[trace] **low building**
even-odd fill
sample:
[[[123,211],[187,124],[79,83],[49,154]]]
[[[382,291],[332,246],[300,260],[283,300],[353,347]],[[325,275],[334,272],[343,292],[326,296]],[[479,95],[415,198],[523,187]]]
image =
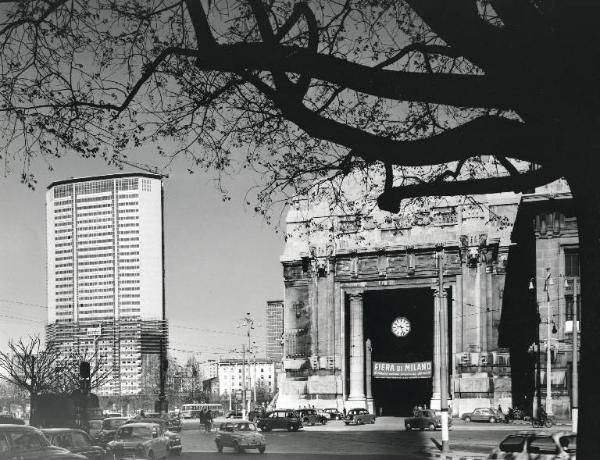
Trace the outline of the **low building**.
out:
[[[271,394],[275,393],[276,389],[276,379],[275,364],[273,361],[264,359],[252,359],[250,362],[239,359],[220,360],[218,368],[219,391],[222,396],[234,395],[238,390],[247,389],[255,389],[265,391]],[[244,376],[246,380],[244,385]]]

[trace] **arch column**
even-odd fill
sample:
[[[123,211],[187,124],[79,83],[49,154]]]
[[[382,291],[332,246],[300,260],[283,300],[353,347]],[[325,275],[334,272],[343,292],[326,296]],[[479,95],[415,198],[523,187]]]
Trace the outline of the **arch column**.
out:
[[[366,383],[365,381],[366,389],[366,400],[367,408],[370,413],[374,413],[373,399],[372,392],[372,347],[371,340],[367,338],[365,345],[365,352],[366,374]]]
[[[350,388],[349,401],[353,401],[365,403],[365,348],[363,320],[363,293],[357,293],[350,295]]]

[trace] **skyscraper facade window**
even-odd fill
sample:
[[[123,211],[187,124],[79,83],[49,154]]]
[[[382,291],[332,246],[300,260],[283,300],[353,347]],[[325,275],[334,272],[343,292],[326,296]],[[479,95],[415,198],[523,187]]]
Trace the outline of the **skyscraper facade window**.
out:
[[[92,356],[98,366],[111,374],[96,392],[101,395],[137,394],[142,391],[143,364],[158,359],[159,351],[166,349],[167,329],[164,317],[163,280],[162,180],[160,175],[140,173],[136,174],[120,174],[64,180],[49,185],[46,197],[47,227],[47,275],[48,317],[47,340],[61,350],[65,355],[75,352],[81,355]]]

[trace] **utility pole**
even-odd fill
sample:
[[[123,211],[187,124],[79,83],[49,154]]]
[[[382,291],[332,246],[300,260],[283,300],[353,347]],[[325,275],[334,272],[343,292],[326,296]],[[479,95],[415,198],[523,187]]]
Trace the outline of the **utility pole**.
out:
[[[578,429],[578,337],[579,332],[578,323],[578,291],[579,285],[577,277],[573,277],[573,308],[572,347],[573,347],[572,362],[572,431],[577,433]],[[565,278],[565,288],[569,288],[568,280]]]
[[[244,343],[243,345],[243,349],[242,370],[242,383],[243,381],[242,388],[242,419],[246,419],[246,363],[246,348]]]
[[[440,331],[440,354],[439,358],[440,364],[440,397],[442,441],[442,452],[446,454],[449,450],[448,410],[448,356],[447,305],[443,282],[443,269],[444,263],[443,246],[438,244],[437,248],[438,274],[439,317]]]

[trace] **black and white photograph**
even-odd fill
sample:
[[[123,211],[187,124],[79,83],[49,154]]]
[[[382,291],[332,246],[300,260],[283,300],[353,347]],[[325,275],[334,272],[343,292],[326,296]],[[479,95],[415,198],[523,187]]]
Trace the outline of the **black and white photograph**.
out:
[[[589,0],[0,0],[0,460],[95,460],[236,459],[255,456],[276,460],[325,459],[569,460],[600,459],[600,2]]]

